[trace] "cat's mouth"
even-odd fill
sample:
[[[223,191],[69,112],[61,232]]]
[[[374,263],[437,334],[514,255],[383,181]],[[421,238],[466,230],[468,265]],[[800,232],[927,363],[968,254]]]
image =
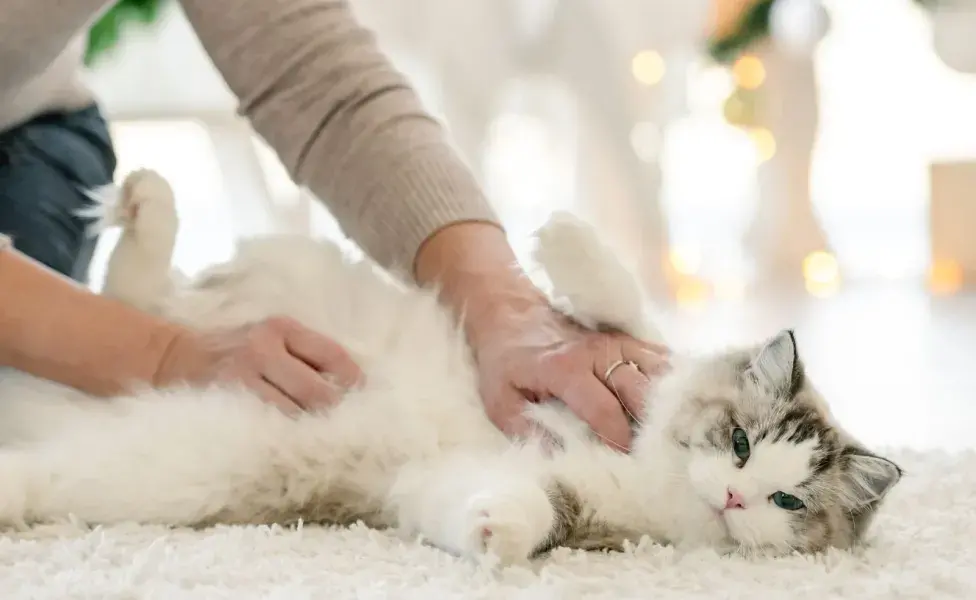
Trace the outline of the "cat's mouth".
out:
[[[727,515],[718,515],[716,520],[720,529],[722,537],[720,544],[732,547],[739,547],[741,544],[739,540],[736,536],[733,530],[733,524],[729,522]]]
[[[702,503],[707,514],[710,518],[705,522],[710,521],[720,532],[726,543],[737,543],[732,533],[729,521],[730,511],[725,509],[724,506],[718,506],[706,498],[699,494],[699,498]]]

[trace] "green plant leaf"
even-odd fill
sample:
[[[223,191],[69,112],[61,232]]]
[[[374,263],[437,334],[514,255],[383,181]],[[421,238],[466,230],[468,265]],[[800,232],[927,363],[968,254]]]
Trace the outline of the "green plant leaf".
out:
[[[162,7],[168,0],[119,0],[99,19],[89,28],[87,45],[84,60],[86,66],[91,66],[117,46],[121,39],[123,30],[128,26],[135,24],[146,26],[156,23],[160,16]]]

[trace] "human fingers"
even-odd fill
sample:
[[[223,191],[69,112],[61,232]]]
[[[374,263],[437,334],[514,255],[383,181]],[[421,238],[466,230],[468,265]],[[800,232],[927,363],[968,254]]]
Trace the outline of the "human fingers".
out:
[[[510,437],[518,437],[525,438],[530,436],[534,430],[533,423],[526,417],[524,413],[527,402],[525,396],[513,387],[506,385],[483,392],[485,412],[488,417],[497,428]]]
[[[623,342],[628,345],[632,344],[637,346],[652,354],[665,358],[669,358],[671,356],[672,352],[671,348],[663,344],[647,342],[632,338],[628,336]]]
[[[310,410],[332,405],[338,401],[341,395],[340,388],[330,383],[318,372],[312,367],[288,353],[283,348],[267,357],[261,369],[261,374],[265,380],[283,393],[293,402],[306,410]]]
[[[363,375],[359,367],[340,344],[290,319],[277,324],[282,333],[286,349],[297,358],[303,361],[320,372],[330,374],[338,385],[345,388],[353,387],[361,382]]]
[[[626,411],[634,420],[639,421],[644,413],[644,406],[649,382],[647,377],[634,362],[619,360],[610,365],[601,373],[597,374],[606,387],[610,390],[623,406]]]
[[[256,374],[251,374],[238,379],[242,383],[251,391],[257,395],[265,403],[276,407],[284,413],[290,416],[294,416],[302,412],[302,407],[297,404],[284,393],[272,384]]]
[[[635,363],[638,369],[649,378],[659,375],[668,369],[670,365],[671,350],[664,345],[646,343],[623,334],[613,335],[613,339],[619,346],[618,355],[626,361]]]
[[[609,446],[620,451],[628,451],[631,440],[631,429],[620,403],[606,386],[595,375],[587,374],[559,386],[553,386],[553,392]]]
[[[611,327],[600,328],[600,332],[606,334],[631,347],[638,347],[651,354],[663,357],[669,357],[672,352],[669,346],[662,343],[656,342],[652,342],[636,338],[620,329]]]

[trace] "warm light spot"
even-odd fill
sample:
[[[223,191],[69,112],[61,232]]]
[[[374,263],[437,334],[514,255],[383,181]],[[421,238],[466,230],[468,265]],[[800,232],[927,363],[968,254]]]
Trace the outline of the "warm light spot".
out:
[[[929,288],[932,293],[938,295],[949,295],[958,292],[963,284],[964,276],[963,269],[957,262],[952,260],[941,259],[933,262],[929,274]]]
[[[640,83],[647,86],[653,86],[660,82],[663,78],[666,71],[666,65],[664,59],[658,52],[647,50],[636,54],[632,60],[632,72],[635,79]]]
[[[681,281],[678,285],[675,291],[675,296],[676,304],[682,308],[692,308],[699,307],[705,304],[709,294],[709,286],[704,282],[695,278],[688,278]]]
[[[670,264],[677,273],[684,275],[692,275],[698,272],[701,267],[701,263],[702,259],[700,250],[696,247],[677,247],[672,249],[669,254]]]
[[[739,87],[751,90],[758,88],[765,81],[766,75],[765,67],[760,59],[751,55],[745,55],[736,60],[732,68],[732,72],[736,83]]]
[[[776,142],[774,136],[768,129],[762,128],[754,128],[749,131],[749,135],[756,149],[760,163],[768,161],[775,155],[776,149]]]
[[[806,280],[821,283],[828,283],[839,278],[839,267],[836,258],[830,253],[823,251],[815,251],[806,256],[803,261],[803,275]]]
[[[807,291],[814,296],[825,297],[834,294],[840,287],[840,273],[837,260],[832,254],[822,251],[811,252],[803,261],[802,268]]]

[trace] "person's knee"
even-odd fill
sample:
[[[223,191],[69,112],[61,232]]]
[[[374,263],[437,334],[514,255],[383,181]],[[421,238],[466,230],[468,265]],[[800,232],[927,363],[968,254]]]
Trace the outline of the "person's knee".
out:
[[[0,161],[0,232],[9,235],[18,250],[62,274],[81,280],[85,279],[95,242],[86,232],[86,223],[77,213],[89,203],[86,190],[111,182],[115,163],[111,147],[100,143],[103,123],[83,113],[46,118],[42,121],[27,124],[0,136],[0,152],[5,160]]]

